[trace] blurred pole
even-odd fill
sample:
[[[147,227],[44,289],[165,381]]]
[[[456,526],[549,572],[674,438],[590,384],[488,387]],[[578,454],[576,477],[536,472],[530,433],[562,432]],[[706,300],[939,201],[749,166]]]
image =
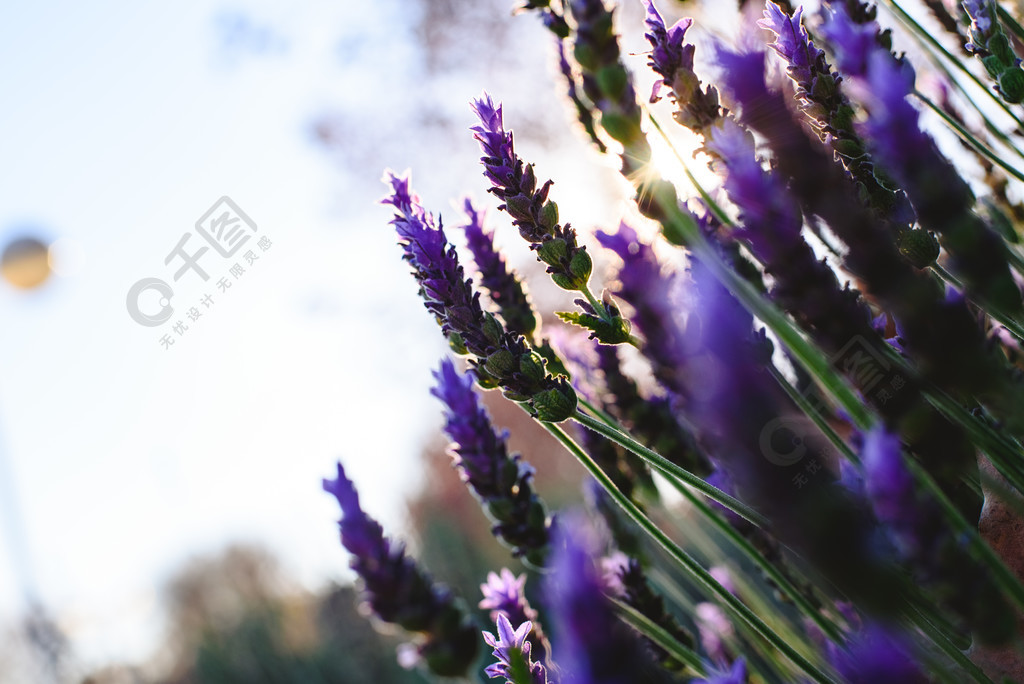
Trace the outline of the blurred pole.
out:
[[[21,630],[33,654],[38,660],[46,682],[56,684],[61,681],[61,662],[66,640],[42,604],[36,583],[31,549],[24,522],[16,476],[3,435],[3,425],[0,419],[0,516],[11,562],[11,566],[22,601],[21,609],[24,613]],[[39,287],[48,280],[52,272],[50,250],[44,242],[32,236],[23,236],[8,242],[0,256],[0,274],[10,285],[19,290],[31,290]]]

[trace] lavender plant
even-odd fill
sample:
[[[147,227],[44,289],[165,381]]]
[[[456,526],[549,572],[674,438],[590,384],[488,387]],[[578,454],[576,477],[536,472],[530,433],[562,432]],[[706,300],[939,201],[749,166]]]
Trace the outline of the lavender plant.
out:
[[[479,676],[520,684],[624,682],[1024,682],[1024,448],[1024,297],[1024,255],[1019,241],[1024,125],[1019,108],[1024,78],[1014,51],[1024,38],[1014,6],[986,0],[955,5],[939,0],[921,3],[946,27],[940,38],[925,30],[901,0],[822,2],[819,13],[768,0],[761,15],[739,13],[743,47],[695,42],[701,20],[664,21],[672,6],[643,0],[643,35],[651,50],[634,58],[621,47],[617,11],[604,0],[529,0],[519,8],[553,36],[556,82],[593,153],[609,158],[636,192],[631,209],[608,219],[594,244],[569,224],[533,165],[518,155],[500,103],[487,94],[471,103],[488,193],[561,290],[579,295],[576,310],[559,312],[562,324],[582,329],[597,347],[584,353],[564,347],[566,364],[540,336],[540,313],[484,228],[482,209],[465,200],[465,235],[483,290],[464,274],[457,249],[410,188],[409,176],[385,175],[399,243],[426,307],[468,372],[446,359],[435,374],[456,469],[525,573],[503,568],[483,582],[476,633],[450,593],[437,587],[363,512],[345,471],[324,485],[343,506],[342,537],[375,615],[412,633],[425,672],[468,676],[480,641],[492,652],[474,663]],[[552,519],[535,492],[534,472],[492,425],[478,393],[498,388],[552,434],[586,470],[586,512],[565,509]],[[686,133],[719,185],[705,188],[682,153],[674,170],[655,163],[657,149],[672,152]],[[603,268],[611,271],[602,297],[590,289]],[[542,590],[528,601],[524,589],[531,573]],[[652,83],[649,98],[636,94],[639,82]],[[693,187],[668,182],[681,170]]]

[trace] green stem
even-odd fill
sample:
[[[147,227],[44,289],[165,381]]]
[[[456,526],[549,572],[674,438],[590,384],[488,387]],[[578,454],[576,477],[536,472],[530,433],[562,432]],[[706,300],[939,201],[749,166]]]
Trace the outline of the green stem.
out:
[[[682,644],[665,629],[631,606],[615,599],[610,600],[619,615],[624,621],[664,650],[679,662],[683,663],[699,676],[703,676],[707,673],[699,656],[693,651]]]
[[[767,528],[769,524],[766,518],[745,504],[677,465],[635,440],[630,436],[578,410],[572,419],[620,445],[643,459],[659,471],[688,485],[760,528]]]
[[[811,620],[831,639],[838,642],[843,639],[841,629],[815,608],[789,579],[716,511],[707,504],[679,479],[663,473],[676,490],[706,519],[715,527],[773,581],[781,593],[789,597],[805,616]],[[598,416],[606,426],[623,434],[628,434],[613,418],[594,408],[584,400],[580,400],[583,405]]]
[[[1024,327],[1011,316],[989,302],[968,292],[968,297],[976,302],[988,315],[1024,343]],[[961,282],[936,262],[931,267],[943,280],[958,288],[962,288]]]
[[[992,680],[988,677],[933,624],[914,607],[906,617],[911,623],[917,627],[955,663],[961,667],[973,680],[982,684],[995,684]],[[945,680],[954,682],[961,681],[946,673],[939,667],[937,671],[942,674]]]
[[[1008,105],[977,76],[958,59],[949,53],[934,36],[928,32],[915,20],[894,0],[883,0],[885,4],[901,22],[905,24],[922,42],[926,43],[936,52],[941,55],[976,84],[1008,115],[1014,120],[1018,127],[1024,127],[1024,121],[1017,117]]]
[[[665,550],[691,576],[737,618],[742,621],[815,682],[830,683],[834,681],[793,648],[790,644],[773,632],[769,626],[749,608],[727,590],[706,570],[673,541],[615,486],[613,482],[578,444],[558,426],[550,423],[541,424],[572,453],[636,524]],[[594,420],[597,425],[604,425]]]
[[[1010,14],[1001,6],[997,4],[997,11],[1000,21],[1012,31],[1019,39],[1024,40],[1024,30],[1014,17]]]
[[[979,141],[973,135],[927,97],[915,89],[912,93],[943,120],[958,136],[964,142],[982,156],[1005,171],[1018,180],[1024,181],[1024,173],[1019,171],[990,149]]]

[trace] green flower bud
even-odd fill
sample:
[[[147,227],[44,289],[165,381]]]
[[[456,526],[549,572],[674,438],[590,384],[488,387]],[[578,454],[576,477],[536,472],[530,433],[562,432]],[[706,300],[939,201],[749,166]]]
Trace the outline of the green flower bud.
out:
[[[608,134],[614,139],[621,143],[625,144],[643,135],[638,121],[629,116],[615,112],[604,112],[601,117],[601,125]]]
[[[548,200],[542,207],[540,214],[540,222],[542,226],[549,231],[553,231],[555,226],[558,224],[559,216],[558,208],[555,202]]]
[[[534,394],[531,400],[532,407],[538,419],[547,422],[561,422],[573,415],[577,406],[577,398],[575,392],[568,383],[562,380],[557,387]]]
[[[826,99],[833,96],[836,91],[836,86],[834,77],[826,73],[822,73],[817,75],[814,79],[810,94],[816,99]]]
[[[832,115],[830,122],[831,126],[838,132],[851,132],[854,130],[853,119],[855,112],[851,106],[844,104],[839,107]]]
[[[599,58],[597,52],[588,44],[581,41],[577,41],[573,53],[576,61],[584,71],[593,71],[599,66]]]
[[[544,360],[540,355],[532,351],[520,358],[520,372],[524,375],[531,381],[538,384],[541,383],[546,375],[546,369]]]
[[[507,211],[512,218],[523,221],[532,221],[531,209],[532,205],[531,199],[524,195],[520,194],[505,199]]]
[[[492,389],[498,387],[500,384],[500,379],[493,376],[481,365],[477,365],[475,369],[476,381],[479,386],[484,389]]]
[[[581,287],[586,286],[592,271],[592,261],[585,248],[580,248],[573,256],[570,262],[569,269],[570,273],[578,279],[581,283]]]
[[[925,229],[917,228],[903,233],[898,240],[898,248],[901,254],[916,268],[925,268],[935,262],[940,252],[939,244],[936,238]]]
[[[865,150],[858,141],[844,138],[835,138],[832,142],[833,148],[838,154],[847,159],[856,159],[864,156]]]
[[[1001,93],[1006,101],[1013,104],[1020,103],[1024,98],[1024,70],[1017,67],[1012,67],[1001,73],[998,79],[999,87]]]
[[[1015,61],[1015,56],[1006,35],[1001,30],[990,37],[986,48],[1005,65],[1012,65]]]
[[[506,349],[500,349],[487,357],[484,363],[484,368],[491,374],[500,378],[508,375],[516,370],[516,360],[512,352]]]
[[[564,239],[549,239],[539,245],[537,252],[538,258],[543,262],[549,265],[554,266],[559,265],[562,259],[564,259],[567,253],[567,244]]]
[[[520,403],[527,403],[531,398],[527,395],[522,394],[508,389],[504,389],[502,393],[504,397],[512,401]]]
[[[467,355],[468,350],[461,335],[456,332],[451,332],[448,336],[448,343],[453,352],[458,355]]]
[[[513,515],[513,503],[510,499],[502,497],[492,499],[487,502],[487,513],[492,519],[498,521],[507,520]]]
[[[484,316],[485,318],[482,328],[482,332],[488,341],[495,345],[500,343],[504,333],[503,327],[491,313],[485,312]]]
[[[1002,60],[993,55],[988,55],[981,60],[990,77],[997,78],[1004,69],[1005,66]]]
[[[561,273],[551,273],[551,279],[559,288],[570,291],[575,291],[579,288],[576,279]]]

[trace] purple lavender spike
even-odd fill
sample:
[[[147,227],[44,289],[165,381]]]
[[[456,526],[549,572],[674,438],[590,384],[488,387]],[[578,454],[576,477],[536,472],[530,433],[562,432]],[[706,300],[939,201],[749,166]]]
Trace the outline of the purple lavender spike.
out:
[[[362,580],[367,604],[378,618],[420,635],[422,642],[412,648],[431,670],[442,676],[460,676],[466,673],[476,657],[477,641],[475,628],[447,588],[433,583],[430,577],[407,556],[402,545],[393,543],[384,537],[381,525],[362,510],[357,491],[339,462],[336,479],[323,481],[324,490],[336,497],[344,515],[339,523],[342,544],[352,555],[351,566]]]
[[[868,109],[869,115],[862,128],[865,139],[871,141],[872,153],[884,169],[902,186],[915,209],[921,226],[940,235],[940,242],[949,254],[954,271],[963,277],[970,291],[984,301],[1011,312],[1024,309],[1020,292],[1009,270],[1005,243],[972,210],[975,197],[953,165],[941,154],[932,138],[920,128],[919,113],[908,100],[914,88],[914,73],[907,61],[897,62],[890,53],[873,42],[873,24],[855,25],[842,7],[837,9],[822,30],[835,49],[841,69],[851,77],[851,93]]]
[[[501,314],[509,330],[529,338],[536,328],[536,318],[528,299],[522,283],[514,273],[510,271],[500,253],[495,249],[493,241],[493,232],[486,231],[484,227],[485,212],[476,208],[468,197],[463,203],[463,209],[469,221],[463,226],[469,248],[481,277],[481,285],[488,290],[491,300],[499,307]]]
[[[557,205],[547,198],[552,180],[547,180],[538,188],[533,166],[525,164],[515,152],[512,132],[504,129],[501,104],[496,105],[487,93],[471,103],[481,124],[472,128],[484,154],[481,160],[485,168],[485,176],[493,183],[489,191],[505,203],[498,207],[511,216],[521,235],[537,253],[537,259],[547,265],[547,271],[557,286],[570,291],[586,289],[591,274],[592,262],[585,248],[578,245],[575,230],[568,225],[560,225]]]
[[[471,280],[466,279],[454,246],[449,245],[440,225],[435,225],[433,217],[420,206],[418,198],[409,189],[409,176],[399,177],[389,171],[383,179],[392,186],[392,194],[382,202],[393,205],[396,211],[391,223],[395,226],[407,260],[412,267],[427,309],[438,319],[443,332],[457,351],[473,353],[477,372],[491,386],[500,385],[508,398],[526,405],[531,413],[541,420],[557,422],[567,419],[576,409],[576,395],[565,379],[547,374],[545,360],[530,349],[521,335],[506,331],[498,320],[483,311]]]
[[[562,518],[563,526],[556,531],[551,575],[545,578],[545,596],[553,619],[555,657],[567,679],[592,684],[631,684],[639,681],[655,683],[668,681],[667,675],[651,661],[637,637],[616,617],[605,594],[601,574],[594,560],[596,549],[595,533],[582,515],[570,514]]]
[[[643,0],[647,10],[646,23],[648,31],[645,35],[652,48],[647,64],[663,78],[655,83],[650,100],[656,103],[663,88],[668,88],[671,100],[678,107],[674,117],[683,125],[699,133],[717,121],[722,115],[716,88],[710,86],[702,90],[700,80],[694,71],[694,61],[695,45],[684,43],[687,30],[692,26],[693,20],[688,18],[682,19],[671,27],[667,27],[651,0]]]
[[[511,547],[515,556],[524,556],[534,565],[542,565],[548,543],[550,522],[543,504],[531,487],[534,469],[517,454],[509,455],[507,448],[507,432],[497,433],[474,391],[474,379],[472,373],[460,374],[450,359],[445,359],[434,374],[437,384],[431,393],[445,404],[445,432],[453,442],[452,455],[461,476],[480,500],[488,514],[495,522],[493,533]]]
[[[926,684],[932,680],[924,674],[910,654],[910,650],[901,635],[878,625],[872,625],[863,629],[850,643],[845,650],[830,644],[830,659],[844,681],[850,684]]]

